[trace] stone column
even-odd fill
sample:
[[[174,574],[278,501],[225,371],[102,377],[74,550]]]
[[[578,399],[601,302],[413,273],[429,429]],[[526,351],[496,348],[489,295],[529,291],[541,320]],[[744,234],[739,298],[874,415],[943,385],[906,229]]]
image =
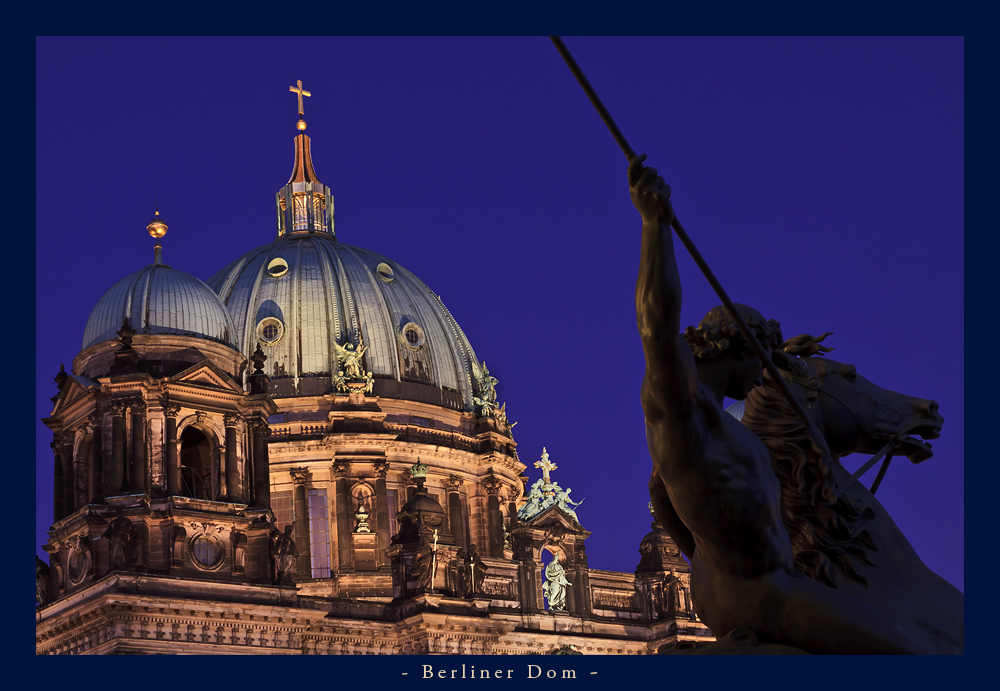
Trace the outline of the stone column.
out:
[[[61,438],[62,444],[63,486],[64,496],[63,494],[64,515],[68,515],[74,512],[77,508],[75,504],[76,500],[74,482],[75,484],[74,461],[74,456],[73,451],[75,432],[64,432]]]
[[[377,544],[376,562],[380,565],[388,564],[383,551],[389,546],[391,538],[390,534],[386,480],[389,468],[387,461],[378,461],[373,463],[375,474],[375,513]]]
[[[254,483],[254,508],[269,508],[270,498],[269,465],[267,445],[267,439],[270,435],[270,428],[266,420],[262,418],[255,418],[252,423],[253,453]]]
[[[298,554],[296,566],[297,576],[296,580],[312,577],[311,570],[311,553],[309,515],[306,484],[308,477],[307,467],[299,467],[290,469],[293,482],[293,505],[294,519],[293,534]]]
[[[65,516],[64,497],[64,482],[61,453],[61,445],[55,441],[49,444],[54,454],[53,507],[53,522],[56,522]]]
[[[579,616],[589,616],[593,610],[593,605],[591,601],[591,590],[589,582],[589,567],[583,543],[576,543],[574,550],[574,578],[567,578],[571,581],[575,605],[574,613]],[[571,569],[567,568],[567,574],[571,573]]]
[[[335,490],[336,494],[337,536],[339,571],[352,570],[353,566],[352,533],[349,488],[349,481],[350,463],[346,461],[334,461],[333,469],[336,480]]]
[[[503,519],[500,510],[500,500],[499,493],[502,487],[500,480],[491,475],[481,482],[488,495],[487,520],[489,543],[487,554],[491,557],[503,558]]]
[[[239,481],[238,453],[237,444],[238,426],[242,418],[238,413],[224,414],[225,436],[225,470],[226,496],[228,501],[242,503],[242,496]]]
[[[126,476],[125,471],[125,413],[128,405],[122,402],[111,403],[112,415],[112,448],[111,471],[109,475],[109,494],[113,496],[122,494],[125,489]]]
[[[92,440],[90,468],[90,479],[91,503],[103,504],[105,500],[103,437],[103,415],[99,412],[95,412],[89,419],[92,431]]]
[[[180,496],[182,489],[180,464],[178,457],[177,434],[177,419],[181,406],[167,403],[163,407],[165,418],[165,461],[167,481],[167,491],[169,496]]]
[[[520,560],[518,569],[519,573],[522,611],[530,611],[535,612],[540,611],[538,592],[539,586],[538,579],[540,570],[537,562],[529,558]]]
[[[467,548],[466,532],[463,523],[463,519],[460,494],[462,483],[461,478],[456,475],[451,475],[446,484],[447,490],[448,504],[449,528],[458,546],[462,548]]]
[[[132,416],[131,462],[130,485],[131,491],[135,493],[144,493],[147,489],[147,465],[145,436],[146,404],[141,400],[137,400],[130,403],[130,408]]]
[[[580,606],[579,597],[582,591],[579,586],[580,582],[580,574],[575,562],[575,551],[566,550],[563,565],[567,580],[570,581],[570,585],[566,587],[566,611],[573,615],[579,615]]]
[[[242,478],[241,491],[244,504],[253,504],[253,461],[252,436],[249,421],[243,425],[243,434],[242,439],[245,451],[243,456],[242,465],[243,474]]]

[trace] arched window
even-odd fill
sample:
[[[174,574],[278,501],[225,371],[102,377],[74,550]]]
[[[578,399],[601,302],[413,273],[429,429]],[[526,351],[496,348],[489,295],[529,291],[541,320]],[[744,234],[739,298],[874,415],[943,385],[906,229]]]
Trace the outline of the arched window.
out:
[[[183,432],[181,436],[180,468],[181,474],[181,494],[188,497],[208,500],[211,499],[211,457],[212,453],[211,442],[205,434],[195,427],[188,427]]]

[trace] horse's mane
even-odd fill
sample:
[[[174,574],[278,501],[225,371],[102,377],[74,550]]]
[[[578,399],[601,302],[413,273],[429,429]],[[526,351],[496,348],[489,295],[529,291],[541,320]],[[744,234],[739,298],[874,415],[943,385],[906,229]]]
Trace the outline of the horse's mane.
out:
[[[868,532],[859,528],[857,524],[874,516],[870,508],[860,513],[845,499],[836,495],[830,487],[828,467],[823,453],[806,432],[806,427],[778,389],[768,373],[763,385],[755,387],[748,396],[742,422],[762,440],[770,452],[773,469],[781,485],[782,520],[791,540],[796,570],[835,588],[831,568],[836,567],[846,576],[867,585],[866,579],[857,571],[854,559],[872,566],[866,551],[876,549]],[[789,356],[788,363],[794,370],[804,366],[805,362]],[[787,352],[793,353],[802,345],[789,338]]]

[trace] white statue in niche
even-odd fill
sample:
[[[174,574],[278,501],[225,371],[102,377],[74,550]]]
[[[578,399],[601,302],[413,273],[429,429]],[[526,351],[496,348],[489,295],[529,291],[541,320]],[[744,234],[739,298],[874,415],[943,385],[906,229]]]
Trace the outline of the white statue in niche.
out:
[[[566,586],[573,585],[565,578],[565,571],[556,556],[548,565],[545,570],[545,574],[546,580],[543,584],[543,593],[548,601],[548,611],[566,611]]]

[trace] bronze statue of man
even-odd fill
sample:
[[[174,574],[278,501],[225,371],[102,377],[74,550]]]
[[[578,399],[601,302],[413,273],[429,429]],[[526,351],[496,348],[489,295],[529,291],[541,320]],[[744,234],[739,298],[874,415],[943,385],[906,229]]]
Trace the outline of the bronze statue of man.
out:
[[[273,530],[270,541],[270,551],[274,571],[273,580],[274,585],[292,583],[292,575],[294,568],[295,560],[298,555],[298,551],[293,536],[293,525],[286,525],[283,533]]]
[[[738,628],[752,629],[761,641],[788,645],[814,653],[851,654],[923,653],[912,639],[866,603],[796,572],[790,540],[781,518],[780,484],[772,469],[769,452],[759,438],[723,410],[724,397],[742,400],[761,379],[762,365],[722,308],[713,309],[699,327],[680,334],[681,287],[673,249],[670,189],[653,168],[643,166],[644,154],[631,162],[627,170],[632,200],[642,217],[641,261],[636,290],[637,319],[647,365],[641,395],[653,472],[649,488],[656,517],[692,562],[691,591],[699,616],[721,637]],[[737,306],[768,352],[781,342],[780,327],[749,307]]]
[[[477,549],[475,544],[470,544],[467,552],[465,561],[466,573],[465,579],[468,590],[468,596],[483,593],[483,586],[486,576],[487,568],[478,554]]]

